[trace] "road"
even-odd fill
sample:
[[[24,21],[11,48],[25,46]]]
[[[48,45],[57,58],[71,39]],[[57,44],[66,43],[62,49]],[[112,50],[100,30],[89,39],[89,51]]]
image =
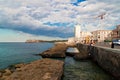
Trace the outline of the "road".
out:
[[[98,46],[107,47],[111,48],[111,43],[109,42],[100,42],[93,45]],[[120,45],[114,45],[115,50],[116,49],[120,49]]]

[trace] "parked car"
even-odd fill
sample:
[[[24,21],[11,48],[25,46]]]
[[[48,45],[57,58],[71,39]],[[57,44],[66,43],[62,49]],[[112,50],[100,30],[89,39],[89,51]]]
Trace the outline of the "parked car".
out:
[[[112,44],[119,45],[120,45],[120,39],[118,39],[111,41],[114,43]]]

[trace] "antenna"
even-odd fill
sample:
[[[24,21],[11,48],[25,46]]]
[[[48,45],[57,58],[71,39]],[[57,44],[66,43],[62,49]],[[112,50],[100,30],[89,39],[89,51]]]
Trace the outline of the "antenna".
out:
[[[103,13],[99,15],[95,18],[100,18],[101,20],[105,18],[104,15],[105,17],[106,13]]]

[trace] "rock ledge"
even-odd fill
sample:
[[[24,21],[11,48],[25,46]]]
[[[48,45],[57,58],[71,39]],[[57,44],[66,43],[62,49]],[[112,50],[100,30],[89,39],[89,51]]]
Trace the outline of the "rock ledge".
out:
[[[49,59],[45,58],[47,59],[38,60],[24,66],[19,69],[21,70],[17,70],[11,74],[11,75],[4,79],[5,80],[60,80],[63,74],[63,68],[64,62],[62,61]]]

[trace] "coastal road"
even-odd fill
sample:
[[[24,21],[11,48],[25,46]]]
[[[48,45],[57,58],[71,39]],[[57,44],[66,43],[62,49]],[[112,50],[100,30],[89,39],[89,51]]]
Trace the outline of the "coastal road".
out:
[[[95,46],[98,46],[107,47],[111,48],[111,43],[109,42],[98,42],[100,43],[96,43]],[[120,49],[120,45],[114,45],[115,50],[116,49]]]

